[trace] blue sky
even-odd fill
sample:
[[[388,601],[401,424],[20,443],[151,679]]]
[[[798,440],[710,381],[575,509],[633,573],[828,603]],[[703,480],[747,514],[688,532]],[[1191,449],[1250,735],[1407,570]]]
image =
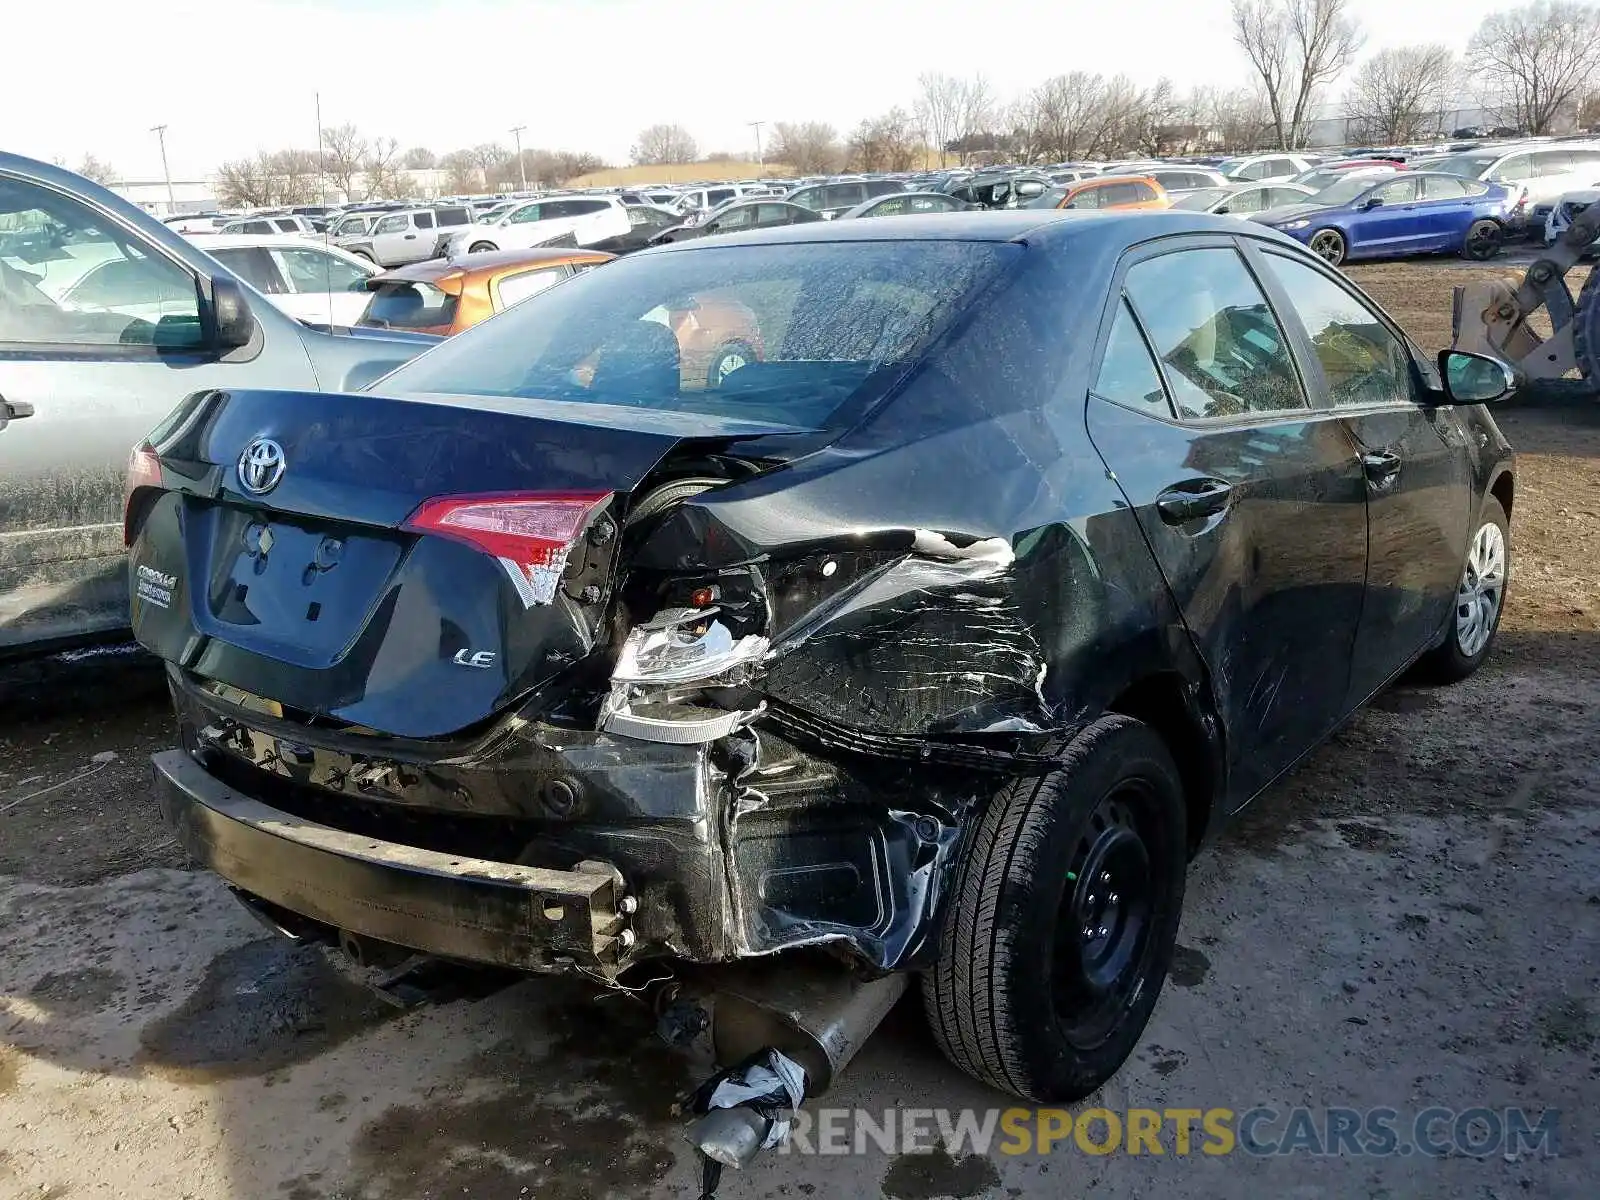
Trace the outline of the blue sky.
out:
[[[5,93],[13,101],[0,121],[0,148],[74,164],[90,151],[130,177],[160,178],[160,161],[151,125],[165,122],[173,176],[190,179],[255,149],[315,145],[314,94],[320,91],[324,124],[352,121],[365,130],[441,151],[491,140],[511,145],[510,126],[527,125],[523,145],[590,150],[623,161],[637,129],[661,120],[686,125],[705,150],[746,151],[753,143],[748,121],[820,119],[846,130],[863,116],[912,101],[922,70],[985,74],[1005,98],[1052,74],[1079,69],[1229,86],[1247,82],[1243,61],[1230,42],[1227,0],[1113,0],[1112,4],[1031,0],[721,0],[486,0],[233,0],[65,0],[11,5],[6,17]],[[1439,40],[1458,50],[1495,0],[1351,0],[1368,31],[1368,48]]]

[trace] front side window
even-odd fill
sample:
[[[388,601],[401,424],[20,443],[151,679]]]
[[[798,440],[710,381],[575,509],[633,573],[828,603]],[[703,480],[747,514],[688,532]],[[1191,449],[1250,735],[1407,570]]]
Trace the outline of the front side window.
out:
[[[865,189],[861,183],[829,185],[825,189],[825,202],[823,207],[828,209],[853,207],[866,199]]]
[[[1102,207],[1102,197],[1109,189],[1102,187],[1086,187],[1070,195],[1070,196],[1060,207],[1073,210],[1096,209]]]
[[[1300,410],[1308,405],[1284,336],[1263,295],[1236,250],[1209,247],[1170,253],[1136,263],[1126,274],[1126,290],[1158,355],[1179,416],[1188,419],[1224,418]]]
[[[281,294],[289,290],[271,256],[265,248],[247,246],[217,249],[211,253],[235,274],[265,295]]]
[[[434,348],[387,378],[385,388],[449,402],[451,396],[484,395],[578,402],[824,429],[857,400],[865,404],[921,354],[969,298],[1023,251],[1004,242],[890,242],[784,244],[725,247],[710,241],[686,252],[624,258],[532,298]],[[719,349],[736,341],[752,348],[752,360],[731,375],[711,370]]]
[[[706,194],[706,204],[711,205],[717,205],[737,195],[733,189],[710,189]]]
[[[507,220],[508,224],[528,223],[537,222],[542,219],[543,209],[549,205],[529,204],[513,211]]]
[[[0,344],[43,344],[116,347],[153,346],[171,349],[194,349],[203,345],[196,280],[191,272],[97,215],[79,201],[25,181],[0,176]]]
[[[1529,155],[1519,155],[1509,158],[1492,172],[1489,178],[1495,182],[1521,182],[1531,177],[1531,163]]]
[[[1158,369],[1126,301],[1119,305],[1095,385],[1092,391],[1105,400],[1155,416],[1170,417],[1171,411]]]
[[[1417,198],[1418,182],[1415,178],[1403,177],[1386,184],[1374,193],[1385,205],[1396,205],[1414,202]]]
[[[907,210],[907,199],[903,197],[897,197],[885,200],[872,208],[869,214],[877,216],[903,215]]]
[[[401,232],[409,227],[408,218],[402,214],[383,217],[373,229],[374,235],[380,235]]]
[[[337,256],[312,248],[293,248],[274,251],[293,290],[298,293],[325,292],[364,291],[369,273]]]
[[[1269,189],[1256,188],[1242,191],[1233,195],[1227,205],[1228,212],[1234,214],[1262,212],[1268,205]]]
[[[1269,269],[1284,289],[1313,346],[1329,388],[1330,399],[1337,408],[1362,407],[1412,398],[1410,358],[1405,348],[1379,317],[1353,294],[1308,264],[1268,253]]]
[[[278,219],[274,223],[278,232],[289,233],[297,233],[301,232],[301,227],[297,219],[291,217]]]
[[[822,189],[817,187],[803,189],[789,197],[789,202],[805,207],[814,211],[819,210],[823,207],[822,200]]]

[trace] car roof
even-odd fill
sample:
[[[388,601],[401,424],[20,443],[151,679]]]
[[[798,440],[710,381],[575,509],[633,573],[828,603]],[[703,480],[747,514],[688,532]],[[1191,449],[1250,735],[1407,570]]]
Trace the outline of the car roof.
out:
[[[1013,209],[936,214],[913,214],[880,221],[825,221],[722,234],[710,239],[692,239],[646,250],[643,254],[684,253],[730,246],[798,243],[956,241],[1000,243],[1011,242],[1046,245],[1066,244],[1079,239],[1100,239],[1131,245],[1159,236],[1186,234],[1260,235],[1265,229],[1242,229],[1238,218],[1174,209],[1155,211],[1125,210],[1082,211],[1045,209]],[[1274,233],[1272,238],[1287,245],[1299,245],[1291,239]]]
[[[578,248],[562,247],[487,251],[462,255],[452,259],[433,259],[385,271],[373,278],[383,281],[433,282],[451,273],[466,275],[491,274],[514,267],[525,266],[552,265],[567,262],[606,262],[616,256],[604,252]]]
[[[340,257],[346,258],[351,257],[337,247],[325,246],[320,240],[292,234],[276,233],[268,235],[233,234],[196,232],[188,235],[194,245],[204,250],[245,247],[288,249],[303,249],[309,247],[328,250]]]

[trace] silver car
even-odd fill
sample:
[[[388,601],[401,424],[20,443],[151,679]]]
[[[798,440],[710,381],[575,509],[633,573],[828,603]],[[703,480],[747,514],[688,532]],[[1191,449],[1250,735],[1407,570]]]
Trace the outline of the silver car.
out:
[[[0,613],[0,659],[118,630],[129,624],[129,584],[123,550],[123,491],[132,449],[187,395],[212,388],[358,389],[437,340],[421,336],[383,333],[359,336],[316,331],[275,307],[219,263],[133,204],[67,170],[0,152]]]

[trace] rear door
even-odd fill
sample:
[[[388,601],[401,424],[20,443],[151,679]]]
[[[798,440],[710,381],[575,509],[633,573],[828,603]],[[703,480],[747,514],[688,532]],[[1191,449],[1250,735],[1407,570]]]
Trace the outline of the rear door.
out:
[[[1346,429],[1362,461],[1369,525],[1366,602],[1354,655],[1350,691],[1352,707],[1370,695],[1432,641],[1450,615],[1472,517],[1470,456],[1466,433],[1452,407],[1424,408],[1419,403],[1418,370],[1402,337],[1376,309],[1352,290],[1337,272],[1265,248],[1257,256],[1285,320],[1301,341],[1314,385]]]
[[[1349,662],[1359,625],[1366,563],[1365,484],[1353,445],[1335,415],[1312,408],[1285,335],[1233,238],[1168,239],[1126,261],[1113,294],[1120,299],[1101,332],[1102,360],[1089,403],[1089,432],[1135,513],[1210,674],[1215,700],[1226,724],[1232,799],[1241,804],[1288,766],[1346,714]]]
[[[222,357],[207,345],[200,322],[199,282],[191,269],[154,242],[76,197],[23,176],[0,172],[0,212],[12,230],[34,235],[0,244],[0,400],[21,416],[0,423],[0,657],[53,641],[120,629],[128,623],[128,586],[122,539],[122,485],[130,451],[185,396],[199,389],[241,386],[317,386],[304,345],[282,336],[283,326],[260,324],[258,343]],[[77,303],[66,299],[67,284],[86,260],[115,267],[106,289]]]
[[[1417,205],[1421,236],[1417,246],[1418,250],[1439,251],[1455,250],[1463,245],[1466,233],[1474,219],[1466,181],[1455,177],[1440,175],[1425,175],[1417,179],[1421,197]]]

